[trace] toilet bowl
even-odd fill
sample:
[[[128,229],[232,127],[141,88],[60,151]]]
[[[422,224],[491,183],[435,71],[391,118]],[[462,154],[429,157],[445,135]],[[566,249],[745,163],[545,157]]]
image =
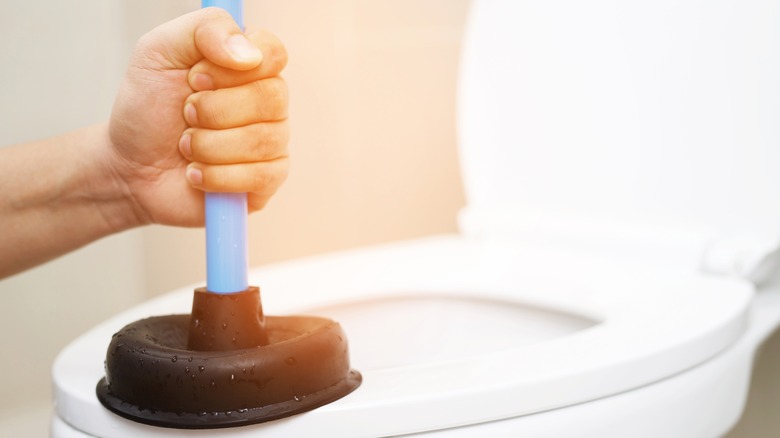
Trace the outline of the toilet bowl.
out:
[[[385,436],[441,430],[482,437],[486,430],[468,430],[478,423],[492,432],[550,434],[553,424],[563,436],[593,436],[583,431],[614,436],[656,436],[665,418],[658,410],[679,416],[687,411],[690,416],[672,436],[712,436],[727,429],[738,417],[746,390],[754,347],[780,321],[780,291],[762,291],[760,298],[775,297],[776,304],[757,308],[752,288],[747,282],[701,275],[689,275],[585,254],[463,238],[459,236],[444,236],[286,263],[252,271],[252,280],[261,280],[275,294],[268,294],[265,306],[281,314],[305,313],[338,318],[350,338],[353,366],[364,374],[363,387],[343,399],[303,415],[262,425],[218,431],[225,436],[298,436],[326,431],[329,436]],[[118,315],[90,331],[63,351],[54,366],[57,407],[55,436],[76,436],[74,429],[93,436],[178,436],[186,432],[132,423],[105,410],[94,396],[94,376],[101,376],[106,339],[125,324],[148,314],[182,313],[190,306],[191,288],[184,288]],[[540,426],[540,415],[559,417]],[[615,421],[628,422],[627,428],[614,426]],[[613,408],[597,408],[611,401]],[[498,265],[491,260],[513,261]]]
[[[310,412],[270,423],[217,431],[220,436],[381,436],[404,435],[461,436],[716,436],[727,432],[741,415],[755,351],[780,322],[780,285],[776,285],[776,254],[780,233],[780,178],[769,163],[778,163],[777,132],[780,62],[768,62],[761,49],[774,54],[779,41],[765,39],[777,18],[769,8],[705,8],[700,3],[667,1],[625,5],[602,0],[498,2],[474,1],[466,31],[459,92],[459,148],[468,204],[460,214],[460,233],[291,261],[252,270],[249,281],[264,289],[264,307],[269,314],[309,314],[338,319],[349,337],[352,365],[363,374],[363,386],[344,398]],[[123,325],[146,316],[188,312],[192,285],[130,309],[85,333],[62,351],[53,366],[56,408],[51,430],[54,437],[178,436],[202,434],[133,423],[102,408],[93,391],[101,375],[106,343]]]

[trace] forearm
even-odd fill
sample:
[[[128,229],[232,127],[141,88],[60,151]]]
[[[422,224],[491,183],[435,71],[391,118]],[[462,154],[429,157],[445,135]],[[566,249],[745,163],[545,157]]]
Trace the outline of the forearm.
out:
[[[128,190],[113,173],[108,163],[108,133],[105,125],[98,125],[41,141],[0,149],[0,272],[0,279],[52,259],[107,235],[138,225],[141,221],[137,214]]]
[[[147,223],[183,226],[201,226],[204,222],[204,191],[247,192],[250,211],[261,208],[287,175],[287,89],[279,75],[287,60],[286,50],[276,37],[266,32],[255,32],[246,37],[227,11],[209,7],[184,16],[158,27],[139,41],[114,106],[109,124],[91,127],[46,140],[8,148],[0,148],[0,279],[44,262],[110,234]]]

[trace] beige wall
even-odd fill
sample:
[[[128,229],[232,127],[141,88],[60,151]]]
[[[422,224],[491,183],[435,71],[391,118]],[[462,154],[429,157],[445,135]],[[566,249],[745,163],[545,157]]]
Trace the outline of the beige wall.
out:
[[[79,2],[5,2],[0,17],[0,146],[48,136],[104,120],[110,110],[120,73],[124,68],[127,50],[122,33],[121,12],[115,3],[98,0]],[[23,413],[34,412],[37,407],[47,408],[50,403],[50,365],[58,350],[77,335],[108,316],[142,299],[143,278],[140,233],[136,231],[106,239],[46,265],[0,282],[0,297],[4,298],[0,311],[0,330],[3,346],[0,368],[0,424]],[[0,257],[13,257],[13,249],[0,248]],[[1,430],[0,436],[14,436]],[[30,433],[15,436],[36,436]]]
[[[251,263],[255,265],[299,256],[455,230],[455,212],[464,203],[457,172],[454,131],[454,90],[458,47],[467,0],[335,1],[246,1],[247,26],[268,28],[283,37],[291,56],[285,75],[291,88],[292,170],[286,185],[267,208],[250,219]],[[57,352],[68,342],[98,322],[151,295],[205,280],[203,231],[150,227],[107,238],[51,263],[0,282],[0,296],[7,298],[0,310],[0,331],[16,335],[5,338],[0,373],[0,436],[44,436],[50,404],[50,365]],[[46,1],[8,3],[0,16],[0,146],[48,136],[106,119],[134,40],[155,25],[199,6],[197,1],[125,0],[121,1],[85,0],[74,2]]]

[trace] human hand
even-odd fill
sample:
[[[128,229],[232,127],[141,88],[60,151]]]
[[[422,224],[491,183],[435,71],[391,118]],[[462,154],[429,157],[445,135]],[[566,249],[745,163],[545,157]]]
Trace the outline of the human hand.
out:
[[[126,187],[129,201],[138,224],[151,223],[184,226],[198,226],[204,223],[203,191],[248,192],[249,212],[261,209],[286,178],[288,165],[287,146],[289,131],[287,120],[287,87],[279,74],[286,64],[287,54],[281,42],[269,32],[255,32],[244,35],[227,12],[216,8],[207,8],[182,16],[153,30],[139,40],[115,103],[109,127],[110,146],[107,152],[107,161],[113,173]]]

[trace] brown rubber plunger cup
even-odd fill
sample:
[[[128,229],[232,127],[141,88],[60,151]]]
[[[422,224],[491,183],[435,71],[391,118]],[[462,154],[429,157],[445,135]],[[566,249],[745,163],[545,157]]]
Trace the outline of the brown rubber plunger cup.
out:
[[[232,427],[264,422],[308,411],[341,398],[356,389],[361,383],[361,375],[350,368],[346,336],[338,323],[325,318],[302,316],[276,317],[263,315],[258,287],[250,287],[246,291],[234,294],[212,294],[201,288],[195,290],[191,315],[172,315],[148,318],[129,324],[114,335],[108,349],[105,365],[106,376],[97,383],[97,396],[101,403],[116,414],[132,420],[157,426],[190,429]]]

